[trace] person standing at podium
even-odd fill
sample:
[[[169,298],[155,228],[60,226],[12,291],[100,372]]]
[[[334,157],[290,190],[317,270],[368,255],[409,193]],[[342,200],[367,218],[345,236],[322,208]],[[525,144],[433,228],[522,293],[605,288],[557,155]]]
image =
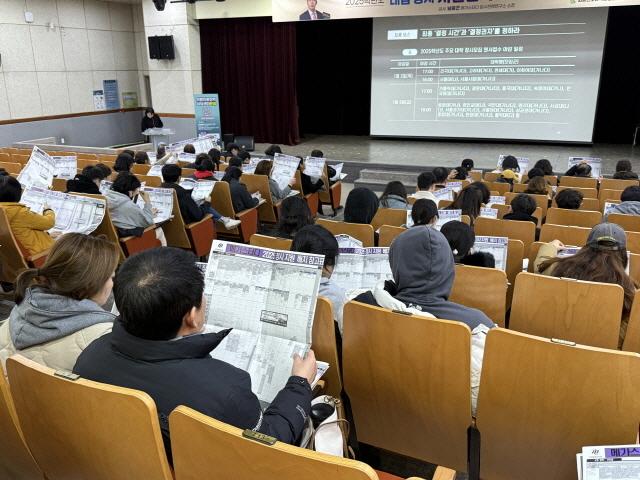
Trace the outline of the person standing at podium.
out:
[[[143,132],[148,129],[153,128],[163,128],[163,123],[160,117],[156,113],[155,115],[154,109],[149,107],[145,109],[145,113],[143,118],[141,122],[141,131]]]

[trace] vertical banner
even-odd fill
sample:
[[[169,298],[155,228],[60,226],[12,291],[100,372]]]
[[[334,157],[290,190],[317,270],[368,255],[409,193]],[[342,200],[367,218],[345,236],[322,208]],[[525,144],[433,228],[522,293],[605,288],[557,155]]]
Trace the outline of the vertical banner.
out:
[[[196,130],[197,136],[200,136],[208,134],[217,134],[220,139],[222,136],[219,105],[219,98],[218,94],[195,94],[194,97]]]
[[[120,109],[120,100],[118,90],[118,84],[117,80],[103,80],[103,88],[106,107],[107,110],[116,110]]]

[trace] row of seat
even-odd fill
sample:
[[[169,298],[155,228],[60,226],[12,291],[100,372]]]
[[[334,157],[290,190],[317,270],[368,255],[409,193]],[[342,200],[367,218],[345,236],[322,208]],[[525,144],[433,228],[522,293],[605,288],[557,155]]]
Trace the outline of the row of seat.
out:
[[[555,175],[545,175],[545,179],[551,186],[555,186],[575,188],[604,189],[618,189],[623,190],[629,186],[638,186],[640,183],[638,180],[627,180],[604,178],[600,179],[596,178],[577,177],[564,175],[559,178]],[[485,172],[481,175],[472,171],[471,176],[475,181],[497,182],[501,174],[496,172]],[[514,183],[514,191],[524,191],[529,177],[525,174],[522,179],[522,183]]]

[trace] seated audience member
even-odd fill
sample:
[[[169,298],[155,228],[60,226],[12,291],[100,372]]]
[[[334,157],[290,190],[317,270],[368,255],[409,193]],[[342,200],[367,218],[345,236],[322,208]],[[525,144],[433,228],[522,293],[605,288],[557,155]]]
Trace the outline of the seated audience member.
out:
[[[513,170],[506,169],[501,172],[497,180],[495,180],[499,183],[505,183],[509,185],[509,191],[513,191],[513,187],[514,181],[515,183],[517,179],[516,174]]]
[[[11,176],[0,176],[0,206],[6,214],[12,232],[19,245],[27,255],[36,255],[50,248],[54,243],[54,239],[46,232],[55,226],[55,212],[49,208],[44,209],[42,215],[33,212],[27,207],[19,203],[22,195],[22,188],[17,179]]]
[[[106,193],[107,205],[111,218],[112,222],[120,237],[133,236],[141,237],[147,227],[154,226],[154,212],[148,194],[144,192],[139,191],[141,184],[137,177],[127,172],[120,172],[110,188]],[[162,229],[156,228],[156,236],[161,242],[163,246],[167,244]],[[144,200],[144,208],[141,208],[133,201],[138,194]]]
[[[271,145],[265,150],[264,154],[270,157],[274,157],[277,152],[277,154],[281,154],[283,153],[281,147],[278,145]]]
[[[620,199],[621,203],[613,206],[604,217],[605,222],[609,214],[613,213],[631,215],[640,215],[640,186],[629,186],[623,190]]]
[[[566,176],[582,177],[587,178],[591,178],[592,167],[587,163],[583,161],[583,162],[576,164],[569,168],[565,173]]]
[[[399,181],[392,181],[387,184],[383,193],[380,198],[379,204],[380,208],[389,208],[406,210],[408,205],[406,187]]]
[[[276,234],[278,237],[292,239],[296,235],[298,231],[307,226],[315,224],[310,210],[306,201],[298,196],[292,196],[284,199],[281,204]]]
[[[176,159],[172,153],[166,151],[166,147],[164,144],[160,144],[157,149],[156,158],[156,165],[162,165],[176,163]]]
[[[347,301],[345,290],[334,282],[331,278],[339,251],[338,243],[335,237],[326,229],[318,225],[309,225],[302,228],[296,233],[290,251],[324,255],[325,256],[319,290],[319,295],[325,297],[331,301],[334,318],[341,333],[343,328],[343,309],[344,305]]]
[[[316,158],[324,158],[324,154],[321,150],[315,149],[313,151],[312,149],[310,156]]]
[[[261,160],[256,166],[254,173],[256,175],[264,175],[268,177],[269,181],[269,185],[272,202],[275,204],[288,197],[291,192],[291,188],[295,183],[295,178],[290,179],[289,184],[283,189],[281,189],[276,181],[271,177],[271,173],[273,162],[269,160]]]
[[[183,153],[194,154],[196,154],[196,151],[194,145],[190,144],[186,144],[183,149]]]
[[[18,276],[15,292],[16,306],[12,309],[9,318],[0,325],[0,356],[3,366],[9,356],[18,353],[34,361],[54,369],[71,371],[79,354],[94,340],[111,331],[116,316],[102,309],[111,294],[113,276],[119,261],[119,252],[114,244],[104,239],[77,233],[62,235],[53,246],[43,266],[38,269],[32,268],[24,271]]]
[[[0,168],[0,176],[10,176],[10,175],[4,168]]]
[[[143,151],[137,151],[134,156],[134,160],[135,164],[149,164],[150,162],[149,156],[148,156],[147,152]]]
[[[301,176],[301,180],[302,194],[306,195],[315,193],[323,189],[324,185],[324,181],[321,179],[319,179],[314,182],[310,176],[304,173],[304,160],[300,157],[298,157],[300,160],[298,167]]]
[[[467,170],[467,172],[468,172],[474,169],[474,162],[472,159],[466,158],[468,159],[464,159],[461,163],[461,167]]]
[[[242,159],[236,156],[237,157],[232,157],[228,159],[228,166],[232,166],[235,167],[242,169],[243,163]]]
[[[134,157],[124,152],[118,155],[115,161],[113,170],[118,173],[125,172],[130,172],[131,167],[134,163]]]
[[[613,176],[613,179],[630,180],[638,180],[638,174],[632,171],[632,166],[630,160],[619,160],[616,165],[616,170]]]
[[[472,226],[475,222],[476,218],[480,215],[483,201],[483,193],[477,187],[471,188],[468,186],[460,191],[458,195],[451,205],[445,208],[451,210],[462,210],[462,215],[469,215]]]
[[[449,300],[455,277],[455,266],[452,252],[444,235],[433,228],[421,226],[406,230],[397,237],[390,246],[389,260],[394,281],[381,281],[370,291],[358,296],[355,300],[393,310],[431,317],[458,321],[468,325],[473,334],[471,357],[472,410],[474,413],[479,387],[483,352],[486,334],[495,325],[482,311],[454,303]]]
[[[212,161],[214,164],[215,170],[218,172],[221,161],[221,151],[216,148],[211,148],[208,153],[209,157]]]
[[[583,199],[583,195],[580,191],[573,189],[568,188],[561,191],[556,194],[555,199],[556,204],[558,208],[578,210],[582,203]]]
[[[304,359],[294,355],[292,375],[268,408],[263,411],[258,399],[251,390],[251,378],[247,372],[210,356],[230,330],[204,334],[206,302],[204,295],[204,280],[192,254],[176,248],[160,248],[148,250],[128,258],[119,269],[114,280],[114,296],[120,315],[114,324],[112,332],[98,339],[82,352],[74,366],[74,373],[90,380],[143,391],[149,394],[157,407],[163,439],[169,459],[171,455],[168,415],[181,404],[236,427],[258,431],[286,443],[294,444],[303,431],[310,411],[311,385],[316,372],[315,356],[311,350]]]
[[[449,169],[442,167],[435,167],[432,172],[435,178],[435,189],[445,188],[449,175]]]
[[[227,159],[230,157],[237,157],[240,152],[240,148],[237,144],[233,143],[229,143],[226,147],[226,151],[222,153]]]
[[[485,182],[479,181],[470,183],[466,188],[470,189],[474,189],[480,192],[480,195],[482,199],[482,204],[487,205],[490,201],[491,193]]]
[[[222,180],[228,183],[230,191],[234,212],[239,213],[245,210],[255,207],[259,204],[259,200],[251,196],[244,184],[240,183],[240,179],[242,175],[242,170],[237,167],[228,167]]]
[[[375,193],[367,188],[361,187],[356,187],[348,195],[345,203],[344,214],[344,221],[349,223],[370,224],[378,210],[379,206],[379,201]]]
[[[492,172],[495,173],[503,173],[508,170],[512,171],[515,175],[514,176],[514,182],[519,183],[521,179],[520,167],[517,158],[511,155],[507,155],[507,156],[503,158],[502,167],[497,169]]]
[[[533,222],[537,227],[538,219],[532,215],[536,212],[537,204],[534,198],[525,193],[520,193],[513,198],[510,205],[510,212],[504,215],[503,220],[528,221]]]
[[[197,156],[194,164],[195,172],[189,177],[196,180],[215,180],[214,172],[215,166],[208,154],[201,153]]]
[[[423,172],[418,176],[417,181],[417,189],[415,193],[410,197],[417,199],[423,199],[430,200],[437,204],[438,201],[433,192],[436,188],[435,184],[436,180],[434,174],[431,172]]]
[[[625,337],[629,314],[638,285],[625,271],[628,261],[626,238],[625,232],[620,226],[610,223],[602,223],[593,227],[585,244],[574,256],[558,258],[558,252],[564,249],[564,245],[558,240],[541,245],[534,263],[534,271],[541,274],[561,278],[569,278],[579,280],[606,283],[619,284],[624,290],[624,301],[623,318],[621,326],[619,348]]]
[[[461,166],[452,169],[449,174],[448,180],[453,182],[458,181],[466,180],[468,177],[468,170],[465,168]]]
[[[245,150],[241,150],[238,154],[237,157],[241,160],[243,165],[246,165],[250,163],[251,156],[249,152]]]
[[[543,175],[547,175],[549,176],[553,175],[553,167],[548,159],[539,159],[534,165],[532,169],[538,169],[542,170],[543,174]],[[529,178],[531,178],[531,174],[529,172]]]
[[[528,179],[525,183],[529,183],[532,180],[537,177],[543,177],[543,179],[545,175],[543,170],[539,168],[533,168],[528,171],[527,175]]]
[[[94,167],[100,169],[106,180],[110,179],[111,175],[113,174],[112,169],[108,166],[102,163],[99,163],[94,165]]]
[[[95,166],[86,166],[82,171],[82,173],[76,175],[73,179],[67,180],[66,185],[67,193],[79,193],[100,195],[101,193],[99,187],[101,181],[106,179],[109,175],[105,175],[105,171]]]
[[[437,205],[431,200],[423,199],[419,199],[412,205],[411,216],[415,226],[434,226],[437,222],[439,217]]]
[[[209,196],[202,205],[198,205],[191,195],[191,191],[187,190],[178,184],[182,171],[181,166],[169,164],[162,167],[162,175],[164,183],[160,184],[162,188],[170,188],[175,189],[181,215],[185,224],[197,222],[203,219],[206,214],[211,214],[214,222],[221,222],[227,230],[235,228],[242,222],[223,216],[211,206],[211,197]]]
[[[125,149],[120,152],[128,155],[132,158],[134,158],[136,152],[130,149]]]
[[[536,176],[527,180],[527,187],[524,193],[531,194],[547,195],[548,196],[550,195],[549,190],[550,192],[548,181],[542,176]]]
[[[495,268],[495,260],[492,254],[485,252],[479,252],[471,253],[475,242],[475,234],[472,228],[468,225],[459,221],[449,221],[443,225],[440,231],[446,239],[453,253],[455,263],[472,266]]]

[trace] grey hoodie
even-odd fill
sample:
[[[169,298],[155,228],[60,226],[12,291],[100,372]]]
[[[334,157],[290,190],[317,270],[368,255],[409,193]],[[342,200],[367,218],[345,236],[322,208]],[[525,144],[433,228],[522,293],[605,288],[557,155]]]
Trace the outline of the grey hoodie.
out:
[[[79,301],[71,298],[50,293],[41,287],[28,288],[23,301],[12,309],[9,319],[9,324],[11,339],[16,349],[21,350],[59,339],[96,324],[103,323],[113,323],[116,316],[104,310],[92,300],[87,299]]]
[[[611,208],[611,210],[604,216],[603,221],[606,222],[609,214],[614,213],[619,214],[636,215],[640,215],[640,201],[625,201]]]
[[[137,228],[146,228],[154,224],[153,215],[150,203],[145,203],[144,209],[140,209],[128,196],[112,190],[108,190],[106,195],[107,199],[107,204],[112,221],[115,227],[125,230]]]
[[[480,323],[492,329],[495,325],[483,312],[448,301],[455,277],[455,266],[452,252],[444,235],[431,227],[419,226],[407,230],[397,237],[390,247],[389,260],[397,291],[395,298],[408,305],[418,306],[440,319],[460,321],[467,324],[473,331]]]

